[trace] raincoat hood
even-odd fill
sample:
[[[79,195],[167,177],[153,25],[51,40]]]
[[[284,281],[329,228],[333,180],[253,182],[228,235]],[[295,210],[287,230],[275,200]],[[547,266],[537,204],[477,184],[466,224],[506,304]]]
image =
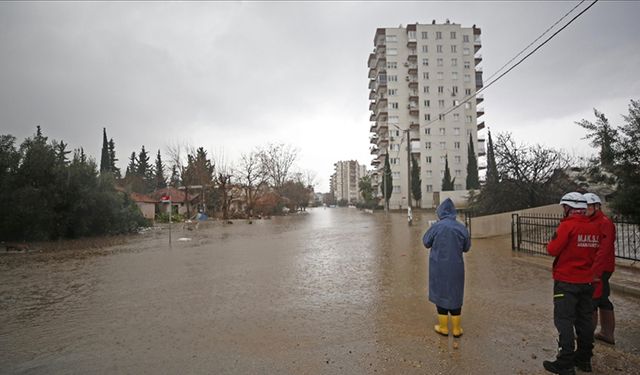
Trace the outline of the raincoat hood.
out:
[[[437,216],[441,220],[446,218],[450,218],[455,219],[456,217],[457,212],[454,205],[453,201],[449,198],[447,198],[439,205],[436,211]]]

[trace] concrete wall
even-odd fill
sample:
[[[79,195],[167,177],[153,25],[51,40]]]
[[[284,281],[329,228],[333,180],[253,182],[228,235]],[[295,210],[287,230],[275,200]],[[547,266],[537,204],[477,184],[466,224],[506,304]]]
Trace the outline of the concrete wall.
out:
[[[466,208],[468,204],[469,190],[459,190],[455,191],[445,191],[439,192],[440,200],[441,204],[445,199],[450,198],[453,202],[456,208],[460,209],[461,208]],[[434,209],[437,205],[433,207]]]
[[[483,238],[496,236],[507,235],[511,233],[511,222],[513,213],[525,214],[526,213],[549,214],[562,214],[562,209],[560,205],[556,204],[504,213],[471,218],[471,230],[472,238]]]
[[[150,220],[154,220],[155,218],[155,204],[153,203],[141,202],[136,202],[136,203],[140,209],[140,210],[145,218]]]

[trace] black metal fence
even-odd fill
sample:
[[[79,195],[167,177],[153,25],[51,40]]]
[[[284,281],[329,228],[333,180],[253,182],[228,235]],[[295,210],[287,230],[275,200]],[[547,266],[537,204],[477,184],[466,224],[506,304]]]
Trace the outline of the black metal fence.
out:
[[[531,214],[512,214],[512,250],[515,250],[534,254],[547,255],[546,245],[553,235],[562,217],[561,215]],[[613,217],[612,219],[616,227],[616,257],[622,259],[627,259],[635,261],[640,261],[640,225],[622,217]]]

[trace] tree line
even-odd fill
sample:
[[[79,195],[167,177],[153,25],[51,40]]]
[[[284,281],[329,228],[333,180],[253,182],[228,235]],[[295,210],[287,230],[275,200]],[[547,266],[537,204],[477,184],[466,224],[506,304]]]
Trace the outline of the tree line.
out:
[[[211,216],[218,214],[226,220],[234,215],[246,216],[260,214],[267,215],[278,214],[287,208],[291,210],[304,210],[312,198],[315,175],[311,172],[301,172],[294,170],[298,154],[298,149],[282,144],[270,144],[241,155],[240,160],[234,165],[226,164],[223,157],[216,164],[203,147],[175,146],[169,147],[169,162],[164,161],[159,149],[156,154],[154,163],[144,145],[139,152],[131,152],[124,175],[118,167],[114,139],[108,139],[106,129],[103,129],[103,143],[99,165],[80,148],[70,151],[65,141],[49,140],[38,125],[35,134],[18,145],[13,135],[0,135],[0,187],[4,193],[3,212],[0,222],[0,240],[48,240],[132,232],[148,224],[128,193],[149,194],[166,187],[182,188],[188,192],[190,187],[197,186],[202,209]],[[229,212],[233,200],[241,200],[241,212]]]

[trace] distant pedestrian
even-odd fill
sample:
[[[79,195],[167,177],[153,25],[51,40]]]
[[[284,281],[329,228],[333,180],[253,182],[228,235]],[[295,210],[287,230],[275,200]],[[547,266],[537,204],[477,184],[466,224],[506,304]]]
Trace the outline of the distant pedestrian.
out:
[[[609,298],[610,294],[610,289],[609,280],[615,268],[615,249],[616,229],[613,223],[601,210],[601,200],[596,194],[590,193],[583,194],[587,201],[587,215],[593,223],[598,226],[603,236],[601,240],[600,246],[597,251],[593,268],[596,280],[598,284],[597,293],[594,293],[594,308],[593,317],[594,331],[597,326],[599,315],[600,321],[600,332],[594,334],[595,339],[614,345],[615,341],[614,335],[615,323],[614,307]]]
[[[469,233],[465,226],[456,220],[456,209],[451,199],[447,198],[438,206],[436,213],[439,220],[432,225],[423,236],[423,243],[426,248],[431,248],[429,256],[429,300],[436,305],[438,316],[438,324],[433,327],[437,333],[447,336],[449,332],[448,324],[450,313],[452,324],[452,332],[454,337],[460,337],[463,333],[461,326],[461,309],[463,304],[464,282],[465,275],[463,253],[469,251],[471,245]]]
[[[594,274],[592,268],[600,240],[600,230],[584,215],[588,203],[582,194],[575,192],[564,194],[560,202],[565,214],[552,239],[547,245],[547,252],[556,258],[553,263],[554,287],[553,291],[554,313],[554,322],[559,334],[559,352],[555,361],[544,361],[543,365],[546,370],[556,374],[569,375],[575,374],[575,367],[587,372],[591,372],[591,358],[593,354],[593,343],[592,302]],[[576,349],[574,339],[578,343]]]

